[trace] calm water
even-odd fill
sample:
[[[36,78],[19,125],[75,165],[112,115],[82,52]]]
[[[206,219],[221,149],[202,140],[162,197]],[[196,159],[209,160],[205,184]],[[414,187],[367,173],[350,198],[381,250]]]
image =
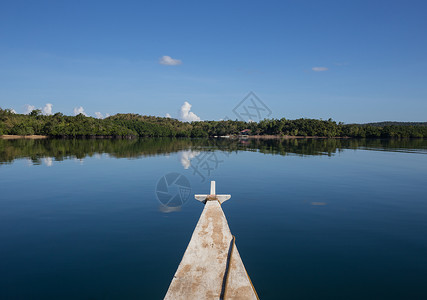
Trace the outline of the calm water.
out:
[[[84,140],[0,141],[0,299],[162,299],[180,261],[204,206],[192,198],[193,193],[208,193],[210,180],[217,180],[217,193],[231,193],[232,197],[223,207],[244,263],[261,299],[427,299],[427,140],[329,140],[251,141],[149,139],[145,140]],[[191,197],[180,208],[175,201],[164,207],[156,197],[157,182],[166,174],[176,172],[186,177],[191,185]],[[180,189],[171,187],[171,193],[178,193]]]

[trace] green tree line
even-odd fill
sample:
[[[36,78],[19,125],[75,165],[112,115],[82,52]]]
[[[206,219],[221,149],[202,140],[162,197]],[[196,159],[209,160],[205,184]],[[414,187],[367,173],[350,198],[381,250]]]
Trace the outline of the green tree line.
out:
[[[385,138],[395,137],[412,138],[422,138],[427,137],[427,127],[425,123],[415,123],[405,124],[401,123],[365,124],[349,124],[337,123],[331,119],[327,120],[307,119],[303,118],[294,120],[283,119],[266,119],[259,122],[247,122],[235,120],[215,121],[182,122],[175,119],[150,116],[144,116],[136,114],[117,114],[104,119],[98,119],[80,114],[76,116],[68,116],[58,113],[49,116],[43,115],[40,110],[34,110],[28,115],[13,113],[10,109],[0,109],[0,135],[45,135],[53,137],[206,137],[232,135],[238,135],[243,129],[249,129],[251,135],[305,136],[330,137]]]

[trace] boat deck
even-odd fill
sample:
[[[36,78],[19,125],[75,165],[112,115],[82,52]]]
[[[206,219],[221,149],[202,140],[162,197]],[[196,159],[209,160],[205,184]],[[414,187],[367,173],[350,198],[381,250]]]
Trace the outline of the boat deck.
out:
[[[209,195],[211,200],[206,200],[204,209],[197,224],[187,248],[175,274],[165,297],[165,299],[188,299],[257,299],[257,295],[255,290],[247,273],[237,248],[234,243],[234,238],[229,228],[228,223],[221,207],[220,201],[215,200],[215,195]]]

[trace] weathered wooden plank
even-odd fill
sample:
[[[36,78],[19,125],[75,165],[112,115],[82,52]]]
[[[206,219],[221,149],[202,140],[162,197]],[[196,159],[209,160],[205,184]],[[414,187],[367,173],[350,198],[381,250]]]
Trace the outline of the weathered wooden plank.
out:
[[[233,237],[231,233],[225,216],[218,200],[208,200],[197,224],[187,248],[169,287],[165,299],[244,299],[257,299],[257,296],[246,271],[236,246],[232,247]],[[214,195],[209,195],[211,199],[215,199]]]

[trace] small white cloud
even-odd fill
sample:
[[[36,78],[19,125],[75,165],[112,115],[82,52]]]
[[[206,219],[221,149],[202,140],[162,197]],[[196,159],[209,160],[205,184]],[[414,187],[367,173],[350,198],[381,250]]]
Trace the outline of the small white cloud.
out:
[[[85,112],[83,107],[81,106],[79,107],[75,107],[73,111],[75,116],[80,115],[78,114],[83,114],[84,116],[88,116],[87,115]]]
[[[53,163],[53,161],[52,157],[46,157],[42,159],[43,163],[48,167],[51,167]]]
[[[32,165],[33,167],[33,161],[31,159],[27,158],[26,161],[27,166],[31,167]]]
[[[182,64],[182,61],[178,59],[174,59],[169,56],[162,56],[159,61],[159,63],[163,65],[167,65],[171,66],[178,65]]]
[[[191,165],[191,159],[192,159],[199,155],[200,153],[199,151],[195,151],[190,150],[186,151],[183,151],[179,154],[181,163],[184,168],[184,169],[188,169]]]
[[[100,112],[95,112],[95,117],[99,119],[103,119],[108,117],[111,115],[107,113],[106,112],[105,116]]]
[[[45,115],[52,115],[52,109],[53,105],[51,103],[47,103],[43,109],[44,110],[42,110]]]
[[[192,106],[191,104],[186,101],[185,101],[181,108],[179,112],[179,118],[180,120],[185,122],[200,121],[201,119],[194,113],[190,111]]]
[[[18,113],[13,109],[11,109],[10,112],[14,114]]]
[[[53,105],[50,103],[46,103],[46,105],[41,109],[40,109],[44,115],[52,115],[52,111]],[[35,106],[27,104],[25,107],[24,114],[28,114],[32,112],[33,110],[38,109]]]
[[[27,104],[26,106],[25,104],[25,107],[24,114],[28,114],[32,112],[35,108],[35,106]]]
[[[166,113],[165,117],[167,118],[171,118],[171,115],[168,113]]]
[[[326,67],[313,67],[312,70],[316,72],[319,72],[326,71],[329,69]]]

